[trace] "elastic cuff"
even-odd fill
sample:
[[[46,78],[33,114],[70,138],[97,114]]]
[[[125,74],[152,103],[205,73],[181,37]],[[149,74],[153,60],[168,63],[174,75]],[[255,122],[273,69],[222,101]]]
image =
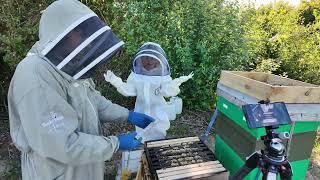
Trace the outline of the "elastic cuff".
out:
[[[117,152],[119,150],[119,146],[120,144],[119,140],[117,136],[107,136],[110,137],[112,139],[115,144],[115,148],[114,152]]]

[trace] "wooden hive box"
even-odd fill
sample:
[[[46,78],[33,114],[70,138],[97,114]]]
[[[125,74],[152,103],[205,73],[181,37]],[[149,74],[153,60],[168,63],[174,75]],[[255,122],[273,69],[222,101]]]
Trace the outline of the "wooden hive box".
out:
[[[268,99],[272,102],[299,103],[320,103],[320,87],[316,85],[311,84],[295,80],[279,76],[265,73],[257,72],[222,71],[219,82],[224,85],[254,97],[261,100],[266,100]]]

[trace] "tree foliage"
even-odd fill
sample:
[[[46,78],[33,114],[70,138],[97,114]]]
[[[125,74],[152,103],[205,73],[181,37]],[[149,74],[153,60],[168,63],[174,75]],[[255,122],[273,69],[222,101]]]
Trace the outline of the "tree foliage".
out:
[[[298,7],[293,7],[281,1],[273,6],[263,6],[257,9],[249,8],[240,8],[237,4],[222,0],[141,0],[137,1],[127,0],[81,0],[98,14],[115,32],[119,37],[125,41],[125,47],[116,57],[105,66],[99,70],[95,77],[98,87],[107,97],[116,102],[127,106],[132,105],[132,101],[128,100],[117,93],[115,89],[103,80],[102,73],[107,69],[111,69],[118,75],[125,79],[130,72],[131,60],[139,46],[146,41],[153,41],[162,45],[168,56],[172,71],[172,77],[176,77],[194,72],[194,78],[183,85],[181,94],[187,107],[194,108],[210,108],[214,105],[216,84],[222,69],[229,70],[254,70],[278,74],[305,81],[320,84],[319,42],[320,34],[320,2],[316,0],[304,2]],[[54,0],[33,0],[7,1],[3,0],[0,18],[0,67],[10,73],[1,72],[1,78],[8,79],[18,62],[22,60],[29,49],[37,39],[38,24],[41,11]]]
[[[133,56],[139,46],[146,41],[153,41],[161,44],[167,53],[172,70],[172,76],[177,77],[181,75],[186,75],[193,71],[195,75],[192,81],[183,84],[181,96],[185,99],[185,103],[190,107],[211,107],[214,103],[215,90],[221,69],[242,69],[247,62],[244,40],[242,38],[243,30],[239,24],[239,10],[236,5],[229,4],[225,4],[223,0],[205,0],[201,1],[181,0],[167,0],[169,1],[156,0],[134,1],[126,0],[124,1],[113,1],[109,6],[112,15],[104,14],[111,19],[106,21],[116,30],[119,35],[126,43],[125,50],[129,58]],[[106,12],[101,5],[101,1],[90,1],[89,6],[100,8],[99,12]],[[126,63],[131,63],[129,59]]]
[[[248,19],[247,24],[245,24],[246,37],[248,40],[248,46],[253,64],[251,68],[287,76],[292,78],[317,84],[320,83],[320,43],[320,1],[314,0],[308,2],[304,2],[298,7],[293,7],[286,3],[281,1],[274,6],[264,6],[254,10],[248,10],[246,16]]]

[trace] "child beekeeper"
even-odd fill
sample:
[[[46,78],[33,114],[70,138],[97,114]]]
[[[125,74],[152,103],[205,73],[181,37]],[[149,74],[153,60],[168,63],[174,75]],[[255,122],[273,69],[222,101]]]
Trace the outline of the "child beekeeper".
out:
[[[125,96],[136,96],[135,108],[134,111],[146,114],[156,119],[156,122],[150,124],[147,128],[143,129],[136,126],[137,138],[141,137],[143,141],[162,139],[166,137],[166,132],[170,126],[170,120],[174,120],[176,118],[176,114],[180,114],[182,110],[182,101],[180,98],[176,97],[180,92],[179,86],[184,82],[192,78],[193,74],[186,76],[182,76],[172,80],[170,73],[170,67],[165,53],[159,44],[148,42],[142,45],[139,49],[133,60],[132,71],[127,80],[126,83],[109,70],[105,75],[105,80],[110,83],[115,87],[116,87],[118,92]],[[168,103],[164,97],[172,97]]]

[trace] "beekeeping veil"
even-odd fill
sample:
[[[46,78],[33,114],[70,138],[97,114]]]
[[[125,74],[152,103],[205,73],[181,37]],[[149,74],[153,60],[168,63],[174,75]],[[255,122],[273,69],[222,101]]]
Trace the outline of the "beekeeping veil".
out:
[[[114,55],[124,43],[114,35],[110,27],[103,22],[96,14],[83,4],[75,0],[64,0],[64,3],[55,3],[55,6],[48,7],[43,13],[40,21],[39,36],[40,40],[39,43],[42,55],[44,56],[59,69],[69,75],[76,79],[89,77],[92,71],[100,64],[104,63]]]
[[[149,42],[147,42],[142,45],[135,56],[133,62],[132,71],[137,74],[151,76],[165,76],[170,75],[170,69],[165,52],[164,51],[160,46],[160,45],[155,43]]]

